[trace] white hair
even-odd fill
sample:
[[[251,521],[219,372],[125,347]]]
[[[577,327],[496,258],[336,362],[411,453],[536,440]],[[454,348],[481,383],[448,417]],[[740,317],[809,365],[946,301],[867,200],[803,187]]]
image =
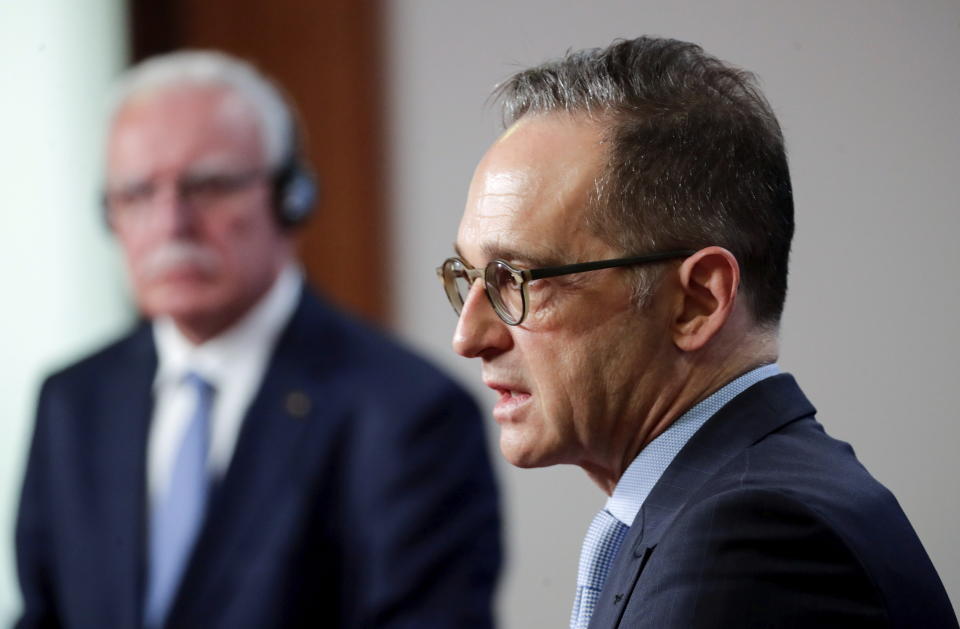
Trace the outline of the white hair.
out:
[[[280,168],[293,153],[295,139],[294,122],[291,110],[277,86],[248,62],[220,52],[199,50],[185,50],[152,57],[133,67],[120,77],[109,96],[106,122],[111,126],[120,109],[132,98],[167,88],[196,85],[225,88],[251,106],[257,115],[268,165],[274,169]]]

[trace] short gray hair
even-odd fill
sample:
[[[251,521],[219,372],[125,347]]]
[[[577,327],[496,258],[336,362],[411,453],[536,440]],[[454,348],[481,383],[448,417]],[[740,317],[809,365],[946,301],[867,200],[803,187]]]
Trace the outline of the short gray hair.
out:
[[[782,134],[775,116],[751,74],[724,63],[690,42],[643,37],[616,41],[606,48],[571,52],[560,59],[514,74],[498,90],[508,124],[528,114],[567,112],[603,123],[609,152],[607,163],[598,179],[585,218],[601,238],[623,250],[623,255],[637,255],[655,250],[696,249],[717,244],[730,250],[741,264],[742,289],[757,323],[775,325],[780,319],[787,288],[788,259],[794,228],[793,197]],[[640,277],[653,274],[637,268]],[[640,292],[649,292],[649,282]]]
[[[268,165],[274,169],[280,168],[295,151],[295,123],[291,109],[278,87],[250,63],[221,52],[201,50],[185,50],[152,57],[136,65],[121,76],[109,96],[107,115],[108,129],[122,107],[132,98],[150,92],[187,85],[222,87],[239,97],[253,108],[258,120]]]

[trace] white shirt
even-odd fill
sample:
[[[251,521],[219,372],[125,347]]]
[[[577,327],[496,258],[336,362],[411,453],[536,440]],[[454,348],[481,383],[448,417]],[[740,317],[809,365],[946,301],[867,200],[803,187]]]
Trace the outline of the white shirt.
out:
[[[147,487],[151,507],[166,490],[176,455],[196,403],[195,395],[183,378],[188,372],[195,372],[213,386],[215,392],[211,412],[211,430],[208,463],[213,479],[222,477],[228,467],[247,410],[260,385],[277,340],[293,313],[299,300],[302,281],[300,271],[291,265],[283,269],[266,295],[238,321],[219,335],[197,346],[182,335],[170,318],[157,318],[152,327],[158,354],[158,367],[153,386],[155,402],[149,433],[147,456]]]

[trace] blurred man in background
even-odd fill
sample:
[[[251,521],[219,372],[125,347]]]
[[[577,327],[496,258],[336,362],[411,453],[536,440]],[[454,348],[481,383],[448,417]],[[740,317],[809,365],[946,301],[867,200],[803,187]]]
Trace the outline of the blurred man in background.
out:
[[[847,444],[828,438],[794,379],[778,369],[778,325],[786,296],[788,259],[794,226],[791,185],[781,131],[772,110],[749,76],[683,41],[642,38],[582,52],[514,75],[500,88],[510,126],[484,156],[473,178],[456,242],[457,254],[439,268],[449,300],[460,317],[452,345],[459,354],[482,360],[484,382],[500,396],[494,409],[503,455],[520,468],[575,463],[610,497],[590,527],[583,545],[570,627],[574,629],[621,627],[659,629],[770,627],[958,627],[938,574],[894,497],[865,471]]]
[[[316,194],[292,114],[276,87],[246,63],[215,52],[185,52],[154,58],[133,69],[119,83],[111,112],[104,195],[107,220],[122,247],[135,299],[145,318],[129,336],[47,379],[42,389],[17,526],[18,565],[25,606],[19,627],[446,627],[490,627],[491,599],[500,559],[498,502],[477,410],[462,390],[421,360],[324,303],[307,288],[294,258],[293,231],[309,214]]]

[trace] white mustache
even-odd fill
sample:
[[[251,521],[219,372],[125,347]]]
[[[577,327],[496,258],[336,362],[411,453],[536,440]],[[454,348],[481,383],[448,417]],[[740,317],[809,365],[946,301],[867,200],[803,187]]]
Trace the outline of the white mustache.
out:
[[[145,279],[152,279],[176,268],[185,266],[197,268],[202,272],[209,273],[216,271],[219,265],[217,255],[208,247],[191,242],[173,241],[161,245],[149,253],[142,261],[141,272]]]

